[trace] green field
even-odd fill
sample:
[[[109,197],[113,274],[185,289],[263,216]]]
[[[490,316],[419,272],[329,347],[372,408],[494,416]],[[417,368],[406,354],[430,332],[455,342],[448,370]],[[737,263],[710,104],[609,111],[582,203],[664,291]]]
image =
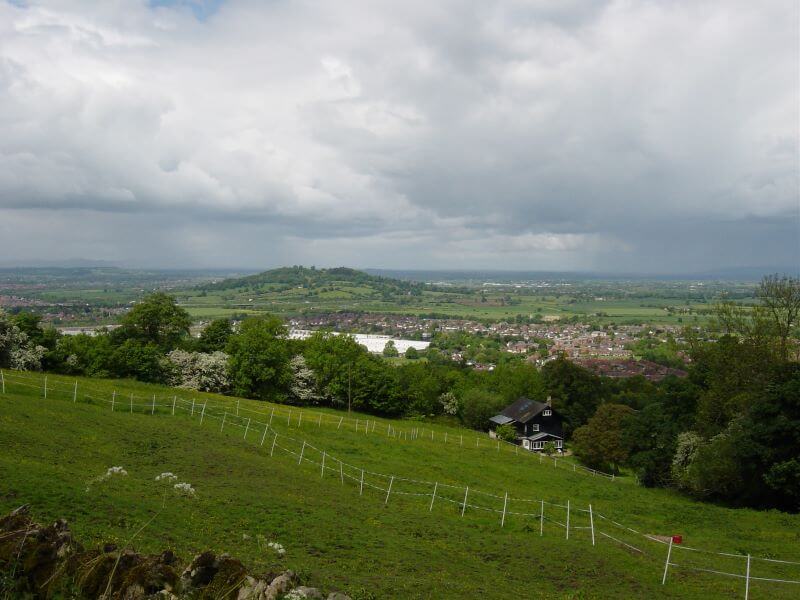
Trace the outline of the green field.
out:
[[[410,420],[376,420],[367,415],[294,408],[132,382],[79,379],[75,397],[75,379],[49,375],[45,400],[42,374],[5,372],[6,393],[0,396],[0,509],[7,510],[28,502],[41,521],[65,517],[84,542],[126,541],[143,523],[158,515],[133,543],[141,551],[156,552],[170,546],[186,559],[206,548],[230,552],[257,569],[293,568],[308,584],[365,598],[641,597],[652,594],[678,598],[741,597],[745,580],[692,570],[688,567],[744,574],[746,559],[674,548],[666,586],[661,585],[667,547],[642,536],[682,534],[685,546],[710,551],[798,561],[800,557],[800,516],[771,511],[737,510],[695,502],[669,491],[645,489],[624,478],[614,481],[577,470],[568,459],[542,460],[469,430]],[[162,512],[163,489],[153,478],[164,470],[173,472],[198,490],[194,499],[170,495]],[[799,580],[800,566],[752,560],[751,576]],[[750,598],[796,598],[798,585],[751,580]],[[257,535],[283,543],[288,553],[280,560],[258,549]],[[89,483],[112,466],[123,466],[130,475]],[[588,508],[591,503],[596,545],[592,546]],[[567,500],[571,508],[569,540],[565,528]],[[463,517],[460,511],[467,485],[470,489]],[[439,484],[431,510],[433,483]],[[545,520],[538,518],[543,499]],[[361,494],[361,468],[366,473]]]

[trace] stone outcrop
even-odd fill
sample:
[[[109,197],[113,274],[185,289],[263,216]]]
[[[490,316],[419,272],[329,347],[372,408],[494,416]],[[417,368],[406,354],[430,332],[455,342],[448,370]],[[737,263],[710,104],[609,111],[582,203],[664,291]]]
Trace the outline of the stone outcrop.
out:
[[[300,585],[299,577],[291,571],[258,577],[249,573],[241,561],[226,554],[217,555],[210,551],[203,552],[182,568],[178,558],[169,549],[157,555],[145,555],[110,544],[100,548],[88,550],[75,541],[65,520],[59,520],[47,527],[31,521],[28,506],[23,506],[0,518],[0,596],[43,598],[60,596],[130,600],[196,598],[229,598],[233,600],[279,600],[285,597],[296,599],[321,600],[325,597],[320,590]],[[346,595],[334,591],[327,598],[331,600],[350,600]]]

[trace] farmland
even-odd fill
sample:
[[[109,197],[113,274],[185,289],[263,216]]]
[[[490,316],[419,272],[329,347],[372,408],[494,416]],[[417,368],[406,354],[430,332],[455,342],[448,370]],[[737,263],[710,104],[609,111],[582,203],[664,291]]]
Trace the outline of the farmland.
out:
[[[255,541],[258,534],[280,541],[288,550],[279,567],[296,569],[310,584],[344,591],[355,597],[449,598],[530,596],[532,588],[543,597],[606,597],[658,595],[669,597],[737,597],[743,594],[744,580],[686,569],[691,566],[743,574],[744,560],[676,549],[666,586],[661,586],[666,546],[641,536],[682,534],[685,546],[719,552],[796,560],[800,554],[800,517],[773,511],[736,510],[692,501],[667,490],[644,489],[623,477],[613,481],[578,470],[565,458],[558,465],[498,444],[471,430],[416,420],[385,420],[362,414],[289,407],[120,380],[78,379],[48,375],[46,400],[43,374],[5,372],[6,392],[0,398],[0,506],[4,511],[28,502],[42,521],[64,516],[85,541],[123,541],[156,513],[156,521],[137,538],[136,547],[153,553],[169,546],[185,557],[207,548],[229,552],[264,570],[278,560],[261,551]],[[197,498],[172,498],[160,514],[163,490],[152,479],[163,471],[173,471],[196,488]],[[753,581],[750,597],[793,598],[794,585]],[[753,561],[753,576],[798,579],[798,567]],[[91,484],[87,483],[113,465],[123,465],[130,476]],[[597,541],[592,547],[587,510],[592,504]],[[572,506],[570,539],[565,538],[566,501]],[[466,485],[472,490],[463,517],[460,512]],[[360,469],[366,470],[364,495],[360,495]],[[538,520],[539,501],[545,501],[545,521]],[[511,499],[501,528],[505,494]],[[432,481],[440,486],[432,504]],[[324,449],[328,467],[321,470]],[[275,433],[277,450],[270,456]],[[640,533],[617,527],[612,520]]]

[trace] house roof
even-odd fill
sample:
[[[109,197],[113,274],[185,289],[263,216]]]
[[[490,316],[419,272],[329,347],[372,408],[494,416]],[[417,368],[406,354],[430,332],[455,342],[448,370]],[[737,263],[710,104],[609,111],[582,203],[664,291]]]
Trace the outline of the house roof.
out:
[[[560,440],[564,439],[559,436],[549,433],[545,432],[541,432],[524,438],[533,441],[540,441],[544,439],[549,438]]]
[[[511,419],[505,422],[517,421],[524,424],[531,420],[550,405],[523,397],[522,397],[503,410],[500,414],[492,418],[493,422],[498,417],[503,416]]]
[[[508,423],[513,422],[514,419],[511,418],[502,414],[498,414],[490,418],[490,422],[491,421],[499,425],[507,424]]]

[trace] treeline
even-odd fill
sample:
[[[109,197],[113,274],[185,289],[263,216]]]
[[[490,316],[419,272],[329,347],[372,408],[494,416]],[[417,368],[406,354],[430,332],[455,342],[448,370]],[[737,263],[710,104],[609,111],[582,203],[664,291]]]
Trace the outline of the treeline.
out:
[[[630,470],[644,486],[674,487],[696,497],[739,505],[800,510],[800,365],[797,361],[796,321],[800,312],[800,284],[797,279],[766,278],[759,292],[761,304],[751,309],[725,303],[717,308],[719,335],[712,341],[689,335],[690,375],[682,380],[671,376],[656,384],[641,377],[617,379],[599,377],[560,356],[539,369],[520,361],[501,362],[493,371],[477,371],[448,360],[437,348],[427,351],[427,361],[408,361],[398,367],[368,352],[349,336],[318,332],[306,340],[290,340],[282,320],[272,316],[245,319],[235,328],[227,319],[212,321],[196,339],[189,336],[190,316],[168,296],[157,293],[136,304],[114,331],[94,336],[59,336],[55,330],[41,328],[36,316],[25,313],[11,317],[0,315],[0,367],[44,370],[99,377],[123,377],[299,405],[333,406],[389,416],[449,416],[474,429],[487,429],[490,417],[521,396],[542,400],[550,396],[554,407],[563,417],[566,437],[579,459],[590,466],[606,470]]]

